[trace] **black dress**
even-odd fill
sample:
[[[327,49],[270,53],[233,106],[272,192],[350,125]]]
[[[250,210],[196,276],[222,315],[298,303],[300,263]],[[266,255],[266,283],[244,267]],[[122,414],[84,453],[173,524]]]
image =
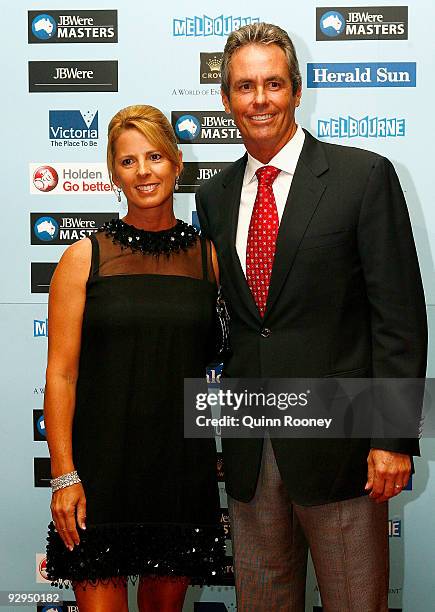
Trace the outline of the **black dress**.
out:
[[[205,378],[205,365],[213,358],[216,288],[208,242],[195,236],[190,248],[157,256],[123,248],[114,237],[101,230],[92,236],[92,265],[87,287],[73,429],[73,449],[74,463],[83,484],[87,502],[86,531],[79,530],[81,542],[71,553],[50,524],[47,551],[47,574],[56,583],[94,582],[119,576],[133,578],[143,575],[172,576],[189,576],[192,583],[211,582],[224,564],[224,538],[219,522],[219,497],[216,476],[215,440],[185,439],[183,423],[183,378],[188,377]],[[117,220],[120,229],[130,232],[135,229]]]

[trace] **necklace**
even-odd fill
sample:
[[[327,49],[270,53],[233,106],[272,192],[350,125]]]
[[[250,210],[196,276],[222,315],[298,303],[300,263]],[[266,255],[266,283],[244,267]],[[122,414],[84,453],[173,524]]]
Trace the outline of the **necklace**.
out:
[[[185,251],[196,243],[198,232],[195,227],[188,224],[181,220],[177,220],[176,225],[169,229],[158,231],[148,231],[140,229],[126,223],[120,219],[112,219],[104,224],[99,230],[103,232],[112,239],[113,243],[121,245],[121,249],[128,248],[135,252],[157,256],[164,254],[168,256],[172,253],[177,253],[181,251]]]

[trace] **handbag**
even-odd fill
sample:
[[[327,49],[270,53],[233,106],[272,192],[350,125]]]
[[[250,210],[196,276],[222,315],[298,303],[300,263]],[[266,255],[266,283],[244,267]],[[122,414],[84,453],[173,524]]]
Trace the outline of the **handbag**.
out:
[[[219,287],[216,302],[216,313],[217,317],[216,326],[216,348],[217,356],[222,357],[228,353],[230,349],[229,340],[229,333],[230,317],[221,291],[221,287]]]

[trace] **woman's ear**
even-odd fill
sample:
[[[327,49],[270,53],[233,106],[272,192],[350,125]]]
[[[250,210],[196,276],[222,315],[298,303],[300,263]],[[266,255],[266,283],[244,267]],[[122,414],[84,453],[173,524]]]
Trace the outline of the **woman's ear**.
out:
[[[183,157],[182,152],[180,149],[178,152],[179,161],[177,173],[177,176],[181,176],[180,175],[183,170]]]

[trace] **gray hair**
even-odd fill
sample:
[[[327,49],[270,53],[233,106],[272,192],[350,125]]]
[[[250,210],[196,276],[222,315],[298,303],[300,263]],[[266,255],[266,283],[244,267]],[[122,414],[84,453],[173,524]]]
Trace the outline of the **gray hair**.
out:
[[[221,86],[228,99],[230,95],[229,80],[229,69],[232,56],[237,49],[250,44],[265,44],[263,45],[275,44],[283,50],[286,56],[292,85],[292,92],[294,96],[301,85],[302,81],[296,52],[293,44],[288,34],[283,29],[275,25],[262,22],[246,25],[231,33],[228,38],[224,49],[221,66]]]

